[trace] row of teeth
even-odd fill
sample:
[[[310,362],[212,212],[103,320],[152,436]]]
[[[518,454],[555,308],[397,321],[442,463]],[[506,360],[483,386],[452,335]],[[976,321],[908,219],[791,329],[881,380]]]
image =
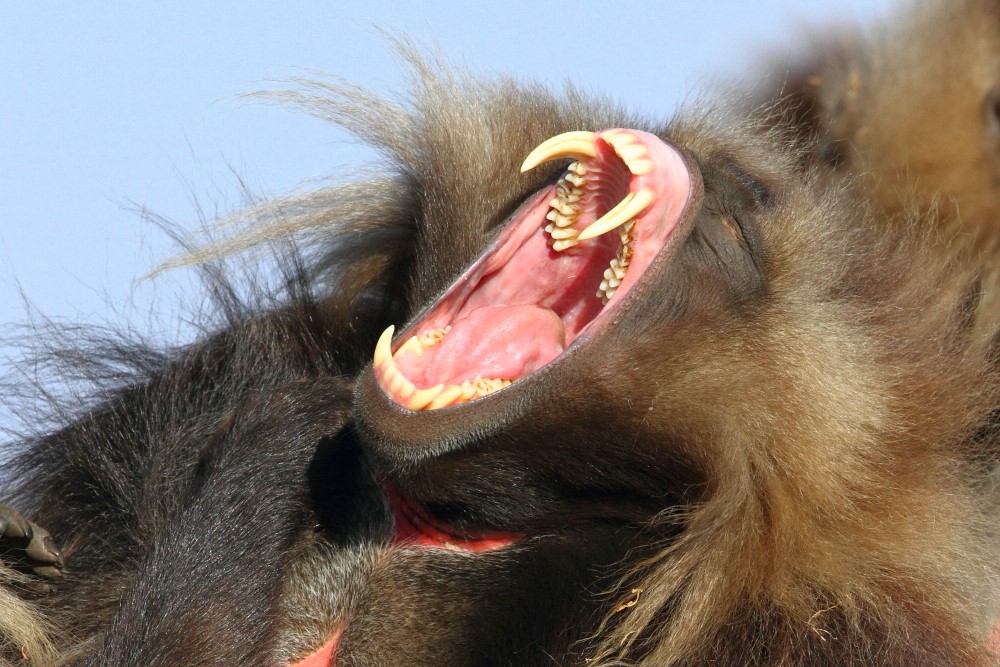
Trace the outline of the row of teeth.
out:
[[[616,257],[611,260],[609,268],[605,270],[602,281],[596,294],[597,297],[602,299],[603,304],[607,304],[614,295],[623,280],[630,263],[633,252],[632,239],[631,233],[635,225],[635,219],[624,224],[618,231],[621,242]]]
[[[579,244],[578,236],[580,232],[572,227],[580,212],[580,202],[586,182],[585,178],[587,170],[580,162],[576,161],[569,165],[566,172],[558,181],[556,187],[556,197],[549,202],[550,209],[545,218],[550,221],[544,228],[553,240],[552,246],[555,251],[560,252]]]
[[[587,170],[582,161],[595,158],[598,154],[594,144],[596,133],[580,131],[561,134],[544,142],[531,152],[522,165],[521,172],[526,171],[548,160],[570,157],[576,158],[556,185],[556,196],[550,201],[545,230],[552,239],[552,249],[561,252],[584,241],[617,229],[621,242],[618,252],[605,271],[596,296],[606,303],[610,300],[623,280],[632,256],[632,234],[637,218],[653,202],[653,192],[647,188],[628,193],[622,201],[582,231],[572,228],[579,214]],[[653,168],[646,146],[630,132],[623,130],[602,132],[600,138],[611,146],[634,176],[647,175]]]
[[[511,384],[513,380],[481,377],[458,384],[446,385],[442,384],[426,389],[417,389],[415,385],[398,370],[392,354],[391,345],[394,326],[389,326],[382,334],[376,346],[374,356],[374,370],[382,385],[407,408],[413,411],[436,409],[482,397],[499,390]],[[399,353],[406,351],[421,354],[426,348],[437,344],[445,337],[450,327],[439,330],[430,331],[411,337],[399,349]]]

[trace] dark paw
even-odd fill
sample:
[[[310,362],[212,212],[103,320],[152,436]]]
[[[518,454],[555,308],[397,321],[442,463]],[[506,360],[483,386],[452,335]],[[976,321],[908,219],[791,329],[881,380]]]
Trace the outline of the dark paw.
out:
[[[18,511],[8,506],[0,504],[0,563],[19,571],[47,578],[63,578],[63,556],[60,548],[48,531],[28,520]]]

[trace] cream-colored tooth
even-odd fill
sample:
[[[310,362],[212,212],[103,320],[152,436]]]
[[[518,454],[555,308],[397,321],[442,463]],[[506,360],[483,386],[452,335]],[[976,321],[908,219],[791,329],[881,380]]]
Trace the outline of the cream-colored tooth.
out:
[[[568,166],[567,171],[568,171],[579,176],[584,176],[587,174],[587,170],[586,166],[582,163],[578,161],[574,161]]]
[[[567,227],[573,224],[575,220],[575,217],[567,217],[553,210],[549,212],[556,214],[551,217],[547,216],[545,217],[550,220],[558,227]]]
[[[441,384],[431,388],[422,390],[416,390],[406,403],[406,407],[413,411],[418,411],[424,409],[427,405],[441,394],[445,386]]]
[[[579,231],[571,227],[554,227],[549,232],[552,238],[557,240],[574,239],[578,236]]]
[[[609,301],[612,297],[613,297],[616,291],[617,291],[616,288],[614,288],[606,290],[606,295]]]
[[[607,279],[603,279],[605,280],[602,280],[599,286],[599,290],[598,295],[600,295],[605,292],[608,289],[609,285],[609,280]]]
[[[648,159],[637,159],[626,162],[626,166],[633,175],[641,176],[650,173],[653,169],[654,165],[652,161]]]
[[[463,391],[461,386],[457,385],[450,385],[443,390],[441,394],[431,401],[426,408],[429,410],[436,409],[447,406],[451,404],[462,395]]]
[[[390,380],[389,388],[393,394],[404,398],[410,396],[414,391],[415,387],[404,375],[394,368],[394,372]]]
[[[625,270],[619,267],[612,270],[614,275],[613,279],[619,281],[623,280],[625,274]]]
[[[448,331],[448,327],[443,329],[429,330],[425,331],[418,336],[418,341],[423,348],[433,347],[442,341],[446,336]]]
[[[475,388],[471,382],[466,381],[461,384],[462,389],[461,400],[466,401],[471,400],[476,394]]]
[[[614,268],[608,268],[604,270],[603,276],[605,280],[610,280],[615,277],[615,273],[613,269]]]
[[[576,187],[581,188],[585,185],[586,181],[583,177],[574,173],[570,173],[565,177],[567,181]]]
[[[394,331],[394,325],[390,325],[381,335],[375,347],[373,361],[376,368],[384,364],[387,360],[391,360],[392,356],[391,349],[391,341]]]
[[[621,283],[621,279],[616,277],[609,280],[608,284],[611,289],[616,290]]]
[[[561,252],[579,244],[579,239],[566,239],[564,240],[557,240],[553,242],[552,247],[554,251]]]
[[[590,159],[597,156],[597,151],[593,144],[596,133],[585,131],[576,131],[561,134],[546,140],[531,151],[522,164],[520,170],[522,174],[544,162],[555,159],[568,157]]]
[[[550,203],[550,207],[563,215],[568,216],[575,215],[578,211],[577,207],[562,201],[555,197]]]
[[[416,335],[409,338],[396,352],[394,356],[407,352],[413,353],[419,355],[424,351],[424,347],[418,339]]]
[[[651,189],[643,188],[637,192],[629,194],[617,205],[581,232],[578,238],[582,241],[598,236],[614,229],[628,222],[642,213],[652,203],[654,195]]]
[[[648,154],[646,147],[638,143],[634,143],[629,145],[621,147],[616,147],[616,152],[626,165],[626,166],[633,162],[646,157]]]

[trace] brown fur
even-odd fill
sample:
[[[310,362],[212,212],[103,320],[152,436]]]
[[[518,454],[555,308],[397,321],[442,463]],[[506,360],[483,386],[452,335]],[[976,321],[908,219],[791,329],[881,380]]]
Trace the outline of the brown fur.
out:
[[[282,298],[241,303],[220,276],[210,276],[224,314],[220,329],[185,349],[160,354],[123,345],[109,347],[102,366],[92,345],[71,360],[101,384],[102,398],[57,431],[34,439],[21,465],[21,497],[66,544],[69,579],[39,603],[81,643],[74,664],[150,665],[276,664],[298,656],[346,620],[340,665],[748,665],[990,665],[999,662],[986,648],[997,589],[995,511],[990,476],[996,445],[997,376],[987,300],[977,298],[984,269],[981,256],[954,242],[950,225],[928,224],[936,191],[914,196],[919,206],[893,204],[910,186],[891,186],[885,196],[850,183],[880,157],[849,158],[848,180],[810,163],[811,140],[715,109],[688,109],[667,126],[641,121],[569,93],[565,99],[506,81],[485,84],[416,59],[415,110],[323,84],[285,98],[345,123],[387,152],[395,176],[259,209],[257,215],[280,213],[280,230],[315,228],[322,236],[318,279],[292,280]],[[374,339],[385,325],[411,319],[475,257],[494,228],[555,171],[519,177],[516,165],[535,144],[562,130],[645,127],[684,150],[703,183],[690,210],[690,232],[615,325],[547,375],[455,411],[415,415],[390,410],[364,365]],[[386,545],[387,517],[375,480],[375,464],[395,485],[461,531],[506,530],[529,535],[511,550],[478,556]],[[752,261],[716,231],[727,215],[739,220]],[[357,377],[353,427],[344,429],[346,385]]]

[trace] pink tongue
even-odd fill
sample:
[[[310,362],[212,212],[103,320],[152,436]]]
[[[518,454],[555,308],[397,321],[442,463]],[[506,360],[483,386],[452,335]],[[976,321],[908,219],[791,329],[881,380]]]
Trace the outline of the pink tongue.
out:
[[[439,343],[420,354],[402,353],[394,357],[399,370],[419,388],[427,388],[442,384],[457,384],[480,377],[487,379],[516,379],[537,369],[558,356],[565,349],[565,331],[561,320],[551,309],[534,305],[486,306],[475,309],[454,322],[446,337]]]

